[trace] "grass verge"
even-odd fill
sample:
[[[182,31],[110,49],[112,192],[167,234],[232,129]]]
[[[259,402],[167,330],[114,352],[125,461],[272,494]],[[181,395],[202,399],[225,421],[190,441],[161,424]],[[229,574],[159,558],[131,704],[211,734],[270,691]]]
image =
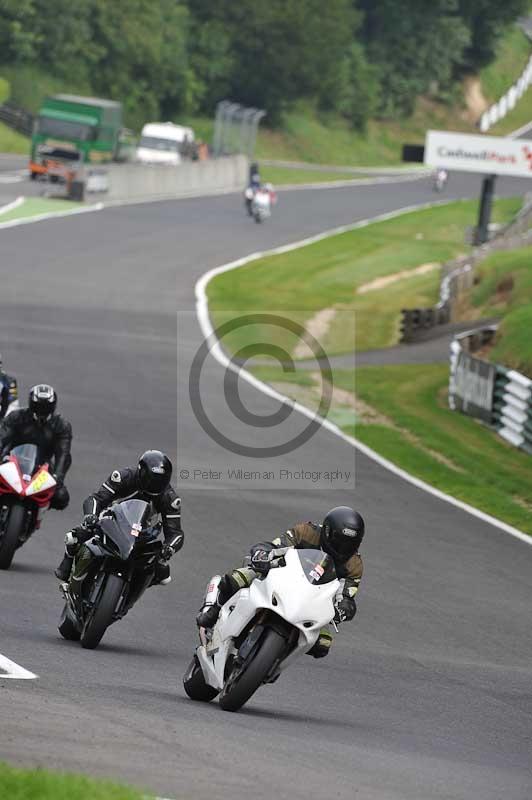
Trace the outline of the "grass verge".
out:
[[[29,154],[30,149],[29,140],[28,138],[16,132],[2,123],[0,123],[0,153],[4,153]]]
[[[477,206],[476,201],[460,201],[405,214],[395,218],[331,237],[288,253],[268,257],[216,277],[209,285],[208,292],[211,313],[217,325],[222,324],[228,314],[276,310],[306,325],[323,309],[332,309],[332,317],[325,328],[321,328],[319,339],[329,356],[352,351],[355,336],[357,351],[389,346],[397,342],[400,311],[402,307],[431,305],[437,299],[439,288],[439,269],[414,272],[427,265],[443,262],[467,250],[464,240],[464,228],[476,220]],[[269,341],[292,352],[294,343],[282,328],[273,329],[262,327],[252,333],[261,341]],[[494,220],[501,222],[509,221],[519,208],[520,199],[497,199],[494,209]],[[250,341],[251,332],[246,328],[239,328],[223,342],[229,349],[236,350]],[[381,288],[375,282],[385,280]]]
[[[440,490],[474,506],[532,535],[532,501],[530,495],[532,480],[532,459],[526,454],[510,446],[495,433],[470,417],[451,411],[447,404],[448,368],[446,364],[428,365],[398,365],[359,368],[355,370],[335,370],[333,402],[328,418],[346,432],[372,448],[395,464]],[[255,375],[275,386],[283,393],[314,409],[320,393],[318,385],[308,373],[291,376],[274,367],[259,367],[252,370]]]
[[[0,797],[6,800],[142,800],[146,797],[136,790],[110,782],[93,780],[85,776],[52,772],[41,769],[22,769],[0,762]]]
[[[530,334],[532,330],[532,262],[530,256],[530,248],[526,247],[504,252],[496,252],[479,264],[476,270],[476,283],[470,295],[462,304],[461,315],[464,319],[491,316],[504,318],[497,333],[495,347],[486,354],[490,359],[523,372],[532,378],[532,338]]]
[[[270,166],[261,166],[260,171],[262,181],[270,181],[276,186],[286,184],[296,184],[317,183],[348,180],[356,180],[365,177],[348,172],[328,171],[303,168],[297,168]]]
[[[37,216],[41,214],[56,213],[58,214],[76,208],[78,209],[82,207],[80,203],[59,199],[37,198],[32,197],[24,199],[24,203],[8,212],[0,215],[0,227],[3,222]]]

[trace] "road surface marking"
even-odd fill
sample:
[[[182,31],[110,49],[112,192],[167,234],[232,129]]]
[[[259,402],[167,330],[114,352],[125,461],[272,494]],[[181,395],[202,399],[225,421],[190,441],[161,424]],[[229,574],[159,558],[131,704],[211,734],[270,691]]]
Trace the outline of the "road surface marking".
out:
[[[6,657],[0,654],[0,682],[4,679],[16,679],[23,680],[36,679],[38,676],[20,666]]]
[[[15,209],[23,204],[25,198],[22,195],[13,201],[5,205],[0,207],[0,215],[4,214],[10,211]]]
[[[0,230],[4,229],[51,219],[61,218],[79,214],[88,213],[101,210],[104,208],[104,204],[100,202],[93,205],[73,209],[66,211],[56,211],[16,219],[3,222],[0,221]]]

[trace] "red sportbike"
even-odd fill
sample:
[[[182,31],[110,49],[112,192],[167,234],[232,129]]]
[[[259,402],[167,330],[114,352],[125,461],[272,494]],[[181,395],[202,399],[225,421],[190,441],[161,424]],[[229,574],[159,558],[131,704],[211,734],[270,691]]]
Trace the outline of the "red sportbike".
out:
[[[0,569],[9,569],[15,550],[22,546],[40,525],[45,512],[49,507],[57,486],[56,481],[50,472],[47,463],[41,463],[37,446],[33,444],[24,444],[13,448],[7,461],[0,465]]]

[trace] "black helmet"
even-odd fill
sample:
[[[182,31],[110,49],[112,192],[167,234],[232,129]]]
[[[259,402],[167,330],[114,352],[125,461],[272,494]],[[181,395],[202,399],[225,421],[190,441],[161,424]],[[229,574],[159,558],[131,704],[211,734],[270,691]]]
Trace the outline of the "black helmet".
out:
[[[169,458],[163,452],[156,450],[148,450],[139,459],[137,472],[139,485],[140,489],[148,494],[156,496],[162,494],[169,485],[172,473],[172,464]]]
[[[29,409],[37,421],[42,424],[54,413],[57,403],[57,395],[54,389],[50,385],[42,384],[34,386],[30,391],[28,405]]]
[[[329,511],[322,523],[320,544],[323,550],[329,554],[335,559],[346,561],[357,552],[364,536],[365,528],[364,521],[361,515],[348,506],[338,506]]]

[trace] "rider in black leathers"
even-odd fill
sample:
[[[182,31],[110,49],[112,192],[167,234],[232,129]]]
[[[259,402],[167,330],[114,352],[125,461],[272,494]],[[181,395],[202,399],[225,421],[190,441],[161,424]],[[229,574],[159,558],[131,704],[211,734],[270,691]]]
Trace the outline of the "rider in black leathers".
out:
[[[0,353],[0,421],[4,418],[11,403],[17,400],[18,394],[17,382],[15,378],[4,371],[2,365],[2,357]]]
[[[97,491],[86,498],[83,504],[84,519],[81,525],[67,532],[65,539],[65,554],[55,573],[59,580],[65,581],[69,579],[74,559],[81,545],[95,534],[98,522],[98,516],[101,511],[114,503],[127,499],[136,499],[143,500],[151,504],[155,513],[160,515],[164,536],[164,541],[161,557],[157,564],[153,584],[166,584],[170,582],[170,570],[167,562],[182,547],[184,540],[184,533],[181,526],[181,501],[176,492],[170,484],[172,465],[166,454],[156,450],[145,451],[139,460],[137,467],[114,470]]]
[[[64,479],[72,463],[71,452],[72,430],[70,423],[54,412],[57,404],[57,394],[51,386],[44,384],[34,386],[30,391],[28,408],[13,411],[0,422],[0,459],[6,459],[13,448],[22,444],[35,444],[38,448],[43,461],[48,463],[57,483],[57,487],[50,504],[53,509],[62,510],[67,507],[70,499],[68,491],[64,485]]]

